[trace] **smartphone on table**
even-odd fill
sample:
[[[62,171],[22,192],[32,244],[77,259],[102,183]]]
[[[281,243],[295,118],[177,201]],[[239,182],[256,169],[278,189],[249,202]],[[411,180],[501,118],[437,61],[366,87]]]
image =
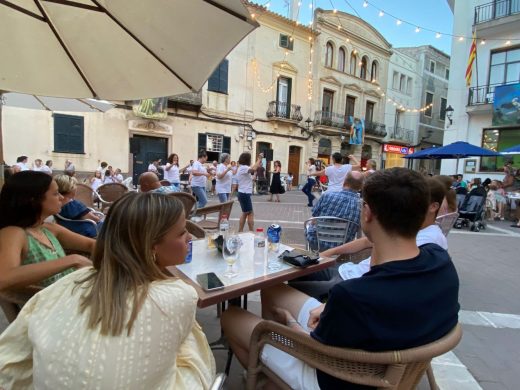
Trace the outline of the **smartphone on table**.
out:
[[[207,273],[199,274],[195,277],[200,286],[206,291],[212,291],[220,289],[223,289],[225,286],[215,273],[211,272]]]

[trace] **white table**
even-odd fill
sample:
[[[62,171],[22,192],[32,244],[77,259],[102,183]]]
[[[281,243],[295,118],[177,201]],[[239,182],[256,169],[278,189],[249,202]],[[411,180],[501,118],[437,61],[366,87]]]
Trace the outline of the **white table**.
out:
[[[320,263],[306,268],[296,268],[280,261],[280,269],[271,272],[267,267],[267,258],[275,258],[286,249],[292,249],[291,247],[281,244],[278,253],[269,252],[261,263],[255,264],[254,259],[254,235],[250,233],[241,233],[240,237],[243,243],[240,252],[239,258],[233,267],[239,274],[233,278],[223,276],[227,268],[227,264],[218,249],[207,249],[207,239],[193,241],[192,254],[192,259],[191,263],[168,267],[169,271],[194,287],[199,295],[198,307],[205,307],[274,285],[309,274],[328,267],[335,263],[335,259],[329,258],[320,259]],[[208,292],[203,290],[196,281],[196,275],[213,271],[222,281],[226,285],[224,289]]]

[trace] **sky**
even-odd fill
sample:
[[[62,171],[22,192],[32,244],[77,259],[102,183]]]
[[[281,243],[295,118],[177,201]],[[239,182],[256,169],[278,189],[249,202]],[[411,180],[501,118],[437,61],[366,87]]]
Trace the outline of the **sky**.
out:
[[[363,7],[364,0],[301,0],[299,21],[304,24],[308,24],[311,19],[312,9],[308,6],[312,4],[314,8],[333,9],[353,14],[362,18],[376,29],[395,47],[404,47],[426,45],[431,45],[443,51],[449,55],[451,51],[451,36],[447,35],[452,32],[453,15],[446,0],[368,0],[368,7]],[[252,0],[252,2],[262,5],[269,5],[269,9],[284,16],[288,17],[288,8],[286,4],[290,1],[282,0]],[[401,20],[402,24],[398,26],[396,18]],[[441,34],[440,38],[436,38],[436,31]],[[384,12],[383,16],[379,17],[380,9]],[[421,32],[415,33],[416,27],[420,28]],[[412,25],[405,23],[409,21]],[[429,29],[434,31],[425,31]]]

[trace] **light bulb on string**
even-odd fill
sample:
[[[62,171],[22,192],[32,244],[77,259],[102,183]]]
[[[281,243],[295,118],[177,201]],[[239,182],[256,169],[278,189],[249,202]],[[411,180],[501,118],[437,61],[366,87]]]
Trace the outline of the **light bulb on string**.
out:
[[[509,45],[507,46],[511,45],[511,41],[509,40],[507,41],[506,41],[505,45]]]
[[[417,26],[415,29],[415,32],[418,33],[422,30]]]
[[[402,21],[399,19],[396,20],[396,25],[398,25],[398,26],[402,24]]]
[[[443,36],[438,32],[435,34],[435,38],[439,39],[440,38]]]
[[[481,45],[485,45],[486,41],[485,39],[482,39],[480,43]]]
[[[464,41],[464,37],[462,36],[461,35],[458,39],[458,41]]]
[[[337,13],[337,9],[333,9],[333,13],[336,14]]]
[[[379,12],[379,17],[383,17],[384,15],[384,13],[381,9]]]
[[[366,8],[368,7],[368,2],[366,1],[363,2],[363,7]]]

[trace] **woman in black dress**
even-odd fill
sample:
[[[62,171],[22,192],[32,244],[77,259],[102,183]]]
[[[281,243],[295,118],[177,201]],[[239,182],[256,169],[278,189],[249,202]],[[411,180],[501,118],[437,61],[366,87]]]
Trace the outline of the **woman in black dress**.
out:
[[[272,179],[269,192],[272,194],[268,200],[268,201],[272,201],[273,199],[273,195],[276,195],[276,202],[280,202],[279,194],[283,194],[285,191],[283,187],[282,186],[280,176],[281,169],[281,165],[280,161],[276,160],[275,162],[274,160],[274,170],[272,174]]]

